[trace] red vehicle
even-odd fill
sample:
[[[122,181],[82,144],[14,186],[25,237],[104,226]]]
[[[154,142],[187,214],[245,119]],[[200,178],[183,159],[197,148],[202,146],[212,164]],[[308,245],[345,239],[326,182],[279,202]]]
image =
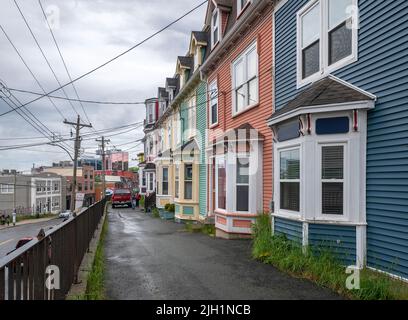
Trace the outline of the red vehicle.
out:
[[[133,206],[132,205],[131,200],[132,202],[131,195],[131,191],[128,189],[117,189],[113,191],[113,194],[111,199],[112,203],[112,207],[114,208],[117,206],[122,205],[126,205],[129,207]]]

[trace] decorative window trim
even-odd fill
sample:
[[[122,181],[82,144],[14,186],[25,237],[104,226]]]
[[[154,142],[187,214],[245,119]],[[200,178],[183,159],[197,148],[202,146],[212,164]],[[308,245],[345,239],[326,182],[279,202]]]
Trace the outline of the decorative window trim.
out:
[[[275,183],[274,190],[275,212],[276,212],[285,217],[298,219],[301,218],[303,210],[303,180],[303,148],[302,144],[299,140],[300,138],[295,139],[283,142],[279,142],[277,145],[275,154],[274,158],[275,168],[274,179]],[[280,184],[281,180],[280,175],[280,156],[281,152],[286,151],[290,151],[293,150],[299,150],[299,162],[300,178],[293,182],[299,182],[299,212],[283,209],[280,208]]]
[[[239,153],[235,153],[235,164],[234,168],[235,176],[235,187],[234,206],[234,212],[239,213],[248,214],[250,211],[250,204],[251,198],[253,195],[251,193],[251,177],[249,173],[250,171],[250,163],[251,155],[248,153],[241,152]],[[237,190],[236,186],[246,186],[244,185],[248,186],[248,210],[244,211],[240,210],[237,209],[237,195],[238,197]],[[239,158],[247,158],[249,162],[248,165],[248,182],[246,183],[238,183],[237,180],[237,171]]]
[[[325,221],[329,221],[333,220],[340,221],[349,221],[349,211],[348,209],[350,201],[349,191],[350,189],[350,172],[349,147],[349,138],[344,139],[336,139],[334,140],[318,139],[317,143],[317,147],[316,160],[319,160],[316,163],[317,182],[318,180],[317,189],[317,204],[319,205],[319,209],[316,213],[317,220]],[[331,215],[322,213],[322,184],[323,180],[321,176],[322,168],[322,148],[328,146],[344,146],[343,163],[343,180],[342,178],[343,186],[343,215]]]
[[[228,188],[226,188],[225,199],[225,208],[220,208],[219,205],[219,175],[218,170],[219,164],[222,160],[224,162],[225,176],[225,182],[227,185],[227,178],[228,180],[227,174],[228,166],[227,159],[226,155],[219,155],[215,157],[215,205],[214,207],[215,211],[226,212],[227,208],[227,192]]]
[[[328,58],[329,60],[328,54],[329,50],[328,39],[330,30],[329,29],[328,15],[329,9],[328,0],[312,0],[297,12],[297,33],[296,40],[297,46],[296,50],[297,54],[297,88],[299,89],[328,75],[348,65],[358,61],[358,27],[359,21],[358,16],[358,12],[351,12],[352,26],[352,54],[329,66]],[[301,18],[313,8],[313,7],[319,3],[320,5],[320,46],[319,51],[320,53],[319,58],[320,67],[318,72],[302,80],[302,37]],[[357,7],[357,0],[353,0],[352,6]]]
[[[212,128],[218,125],[219,123],[219,96],[218,85],[217,80],[215,80],[210,83],[209,88],[209,127]],[[212,120],[213,117],[212,110],[213,103],[212,102],[213,98],[214,100],[216,99],[217,108],[217,112],[216,117],[217,121],[213,123]],[[211,95],[213,90],[216,90],[216,97],[212,98]],[[214,88],[216,89],[211,89]]]
[[[212,14],[211,23],[211,49],[214,49],[216,45],[220,42],[221,32],[221,25],[220,21],[221,19],[220,12],[219,8],[215,8]],[[217,23],[216,27],[218,30],[217,35],[218,33],[218,38],[216,42],[214,42],[214,25],[213,21],[214,17],[217,13]]]
[[[256,40],[251,44],[238,56],[234,60],[231,65],[232,85],[232,117],[235,117],[245,112],[250,109],[255,107],[259,105],[259,99],[260,101],[259,92],[260,92],[259,87],[259,56],[257,42]],[[257,90],[257,101],[242,108],[242,110],[237,111],[236,93],[237,89],[234,83],[236,83],[235,66],[240,62],[244,63],[244,76],[245,80],[244,84],[239,87],[238,89],[248,84],[248,83],[256,78]],[[250,79],[247,79],[247,54],[253,50],[255,50],[256,54],[256,76]]]

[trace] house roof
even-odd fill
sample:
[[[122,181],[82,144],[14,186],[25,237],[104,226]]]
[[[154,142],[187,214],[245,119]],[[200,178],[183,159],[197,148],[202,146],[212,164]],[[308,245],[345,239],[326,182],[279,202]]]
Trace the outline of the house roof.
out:
[[[166,87],[177,87],[177,79],[175,78],[166,78]]]
[[[158,96],[159,100],[161,98],[168,98],[168,93],[165,88],[161,87],[159,87],[158,90]]]
[[[156,167],[154,163],[149,162],[149,163],[146,164],[144,168],[144,170],[155,170]]]
[[[323,79],[316,82],[307,88],[290,101],[282,108],[273,113],[269,119],[271,120],[300,108],[327,105],[332,105],[334,109],[339,103],[355,102],[375,100],[375,96],[333,76],[328,76]]]
[[[193,31],[192,34],[194,38],[195,38],[197,42],[204,43],[208,44],[208,33],[204,31]]]
[[[180,64],[180,66],[189,69],[194,69],[194,61],[193,57],[185,56],[178,56],[178,61]]]

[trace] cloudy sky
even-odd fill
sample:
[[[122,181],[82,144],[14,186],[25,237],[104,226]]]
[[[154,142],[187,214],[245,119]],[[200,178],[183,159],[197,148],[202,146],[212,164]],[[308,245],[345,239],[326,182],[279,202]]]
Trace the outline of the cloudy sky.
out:
[[[72,78],[78,77],[127,49],[161,28],[202,2],[201,0],[42,0],[43,6],[52,23],[54,33],[63,55]],[[158,86],[163,86],[165,78],[174,74],[176,57],[187,52],[191,30],[200,30],[203,25],[206,6],[205,5],[156,37],[100,70],[75,83],[80,99],[103,101],[143,101],[147,98],[156,96]],[[47,92],[57,88],[58,84],[29,31],[13,0],[2,0],[2,8],[0,12],[0,23],[22,56],[34,75]],[[45,21],[38,0],[16,0],[39,43],[61,83],[66,84],[69,79]],[[21,89],[41,93],[41,88],[27,69],[1,30],[0,31],[0,79],[8,88]],[[70,159],[62,149],[50,146],[38,146],[16,150],[0,150],[0,169],[28,170],[34,165],[47,165],[56,161]],[[120,126],[144,120],[144,105],[113,106],[84,103],[85,109],[94,127],[99,130]],[[0,117],[0,148],[5,146],[36,143],[47,140],[20,116],[14,112]],[[71,128],[63,123],[63,119],[47,97],[27,106],[32,114],[56,134],[69,135]],[[143,136],[141,128],[124,134],[111,137],[112,144],[126,150],[137,145],[136,140]],[[74,109],[87,121],[79,103],[73,101],[73,107],[66,101],[53,99],[55,105],[69,121],[73,121],[77,118]],[[82,146],[87,154],[93,153],[97,145],[93,140],[86,140]],[[36,96],[23,93],[12,92],[23,103],[30,101]],[[0,114],[10,110],[9,106],[0,98]],[[76,98],[75,91],[71,85],[64,89],[70,98]],[[135,158],[137,153],[142,150],[142,146],[131,149],[130,157]],[[61,90],[54,95],[65,96]],[[82,133],[87,133],[89,129],[83,129]]]

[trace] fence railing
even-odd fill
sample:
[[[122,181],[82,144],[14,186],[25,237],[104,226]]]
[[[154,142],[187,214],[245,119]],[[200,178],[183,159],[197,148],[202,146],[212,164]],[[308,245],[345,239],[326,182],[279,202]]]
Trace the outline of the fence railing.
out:
[[[72,284],[77,282],[79,267],[104,213],[105,205],[108,199],[104,198],[76,216],[54,227],[15,251],[0,259],[0,300],[45,300],[64,299],[69,291]]]

